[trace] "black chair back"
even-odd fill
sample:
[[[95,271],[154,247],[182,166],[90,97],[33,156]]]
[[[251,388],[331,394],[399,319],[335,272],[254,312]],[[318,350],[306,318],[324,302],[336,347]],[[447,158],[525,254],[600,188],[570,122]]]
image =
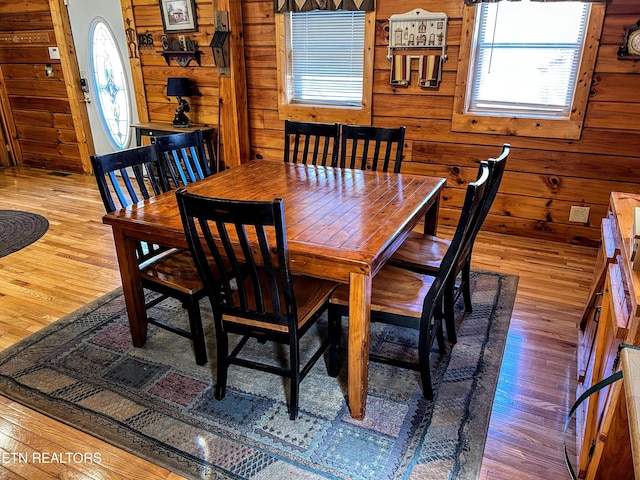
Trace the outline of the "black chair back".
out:
[[[340,130],[340,123],[298,122],[285,120],[285,134],[284,157],[285,162],[308,164],[327,166],[336,166],[338,161],[338,157]]]
[[[149,146],[137,147],[100,155],[91,155],[91,161],[100,194],[107,213],[121,209],[152,197],[170,189],[154,145]],[[144,262],[167,250],[162,246],[145,242],[138,242],[136,248],[139,264]]]
[[[482,175],[483,167],[482,163],[487,163],[489,171],[489,178],[482,204],[476,213],[477,217],[473,222],[472,230],[463,245],[463,250],[460,256],[459,264],[456,269],[458,273],[466,262],[470,269],[470,260],[475,240],[492,206],[498,191],[505,169],[507,160],[510,150],[510,146],[505,144],[499,157],[481,162],[478,173],[478,178]]]
[[[497,195],[506,167],[507,160],[510,153],[510,144],[504,144],[500,155],[496,158],[491,158],[487,160],[489,165],[490,177],[487,194],[484,203],[480,212],[480,226],[484,222],[490,210]]]
[[[480,166],[480,172],[476,181],[468,184],[460,219],[449,247],[441,263],[440,268],[424,300],[420,329],[420,337],[425,336],[426,345],[431,345],[437,329],[442,327],[444,293],[448,283],[455,280],[459,260],[479,219],[478,213],[483,204],[489,182],[489,168],[487,162],[483,161]],[[431,322],[434,317],[437,322]],[[428,349],[425,349],[426,355],[428,355]],[[425,368],[420,370],[425,372]]]
[[[193,132],[178,133],[164,136],[153,137],[155,146],[168,176],[167,180],[171,188],[175,188],[189,184],[202,179],[212,174],[212,169],[206,156],[202,130],[197,130]]]
[[[168,186],[160,174],[159,159],[154,146],[144,146],[98,155],[91,155],[91,163],[105,209],[109,213],[139,202],[168,190]]]
[[[202,197],[188,193],[181,188],[177,192],[178,204],[183,220],[187,237],[197,268],[211,298],[217,321],[224,315],[251,320],[272,329],[276,325],[294,329],[297,324],[296,307],[293,292],[284,219],[283,199],[271,201],[239,201]]]
[[[406,127],[390,128],[368,126],[342,125],[341,142],[340,167],[365,170],[388,172],[392,166],[393,173],[400,173],[403,154],[404,140]]]

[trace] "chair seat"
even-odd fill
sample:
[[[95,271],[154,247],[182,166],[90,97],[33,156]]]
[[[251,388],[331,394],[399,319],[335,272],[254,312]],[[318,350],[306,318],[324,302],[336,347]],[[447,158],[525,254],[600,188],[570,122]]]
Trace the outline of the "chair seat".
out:
[[[308,321],[314,318],[314,313],[318,311],[327,301],[332,292],[338,287],[337,283],[310,277],[293,275],[292,280],[296,304],[298,312],[298,329],[303,330]],[[286,326],[223,314],[223,321],[247,325],[251,325],[273,331],[285,332],[289,329]],[[255,308],[253,290],[248,282],[246,281],[248,301],[251,308]],[[265,308],[268,312],[272,310],[268,295],[264,295],[265,304]],[[266,275],[263,275],[263,281],[267,282]],[[280,298],[283,305],[284,299]],[[265,272],[261,269],[261,273]]]
[[[187,252],[176,250],[171,250],[149,261],[142,265],[140,270],[143,282],[148,282],[178,291],[185,295],[196,295],[203,290],[203,286],[195,266],[192,256]]]
[[[450,245],[450,240],[431,235],[424,234],[414,231],[412,231],[403,243],[393,255],[389,261],[392,264],[409,268],[418,269],[423,272],[435,275],[438,271],[442,260]]]
[[[374,276],[372,283],[371,304],[371,312],[380,312],[413,317],[419,320],[422,314],[424,299],[434,280],[432,276],[421,274],[397,267],[386,265]],[[349,289],[348,285],[341,285],[331,296],[330,303],[343,306],[348,306]]]

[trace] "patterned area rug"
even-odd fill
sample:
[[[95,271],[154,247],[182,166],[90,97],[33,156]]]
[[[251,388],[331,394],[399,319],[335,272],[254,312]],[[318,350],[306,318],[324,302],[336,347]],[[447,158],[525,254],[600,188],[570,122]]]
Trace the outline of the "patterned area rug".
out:
[[[0,353],[0,393],[15,400],[189,478],[242,479],[438,479],[477,479],[517,285],[517,277],[485,272],[473,272],[474,313],[460,316],[459,342],[443,356],[433,351],[435,402],[425,401],[417,373],[385,365],[370,364],[366,419],[362,422],[351,419],[345,401],[347,381],[345,367],[337,380],[328,376],[321,359],[301,385],[300,412],[297,421],[289,421],[286,404],[286,381],[275,376],[236,367],[230,370],[226,399],[217,402],[213,396],[214,334],[209,335],[209,365],[196,366],[189,341],[151,326],[145,348],[132,348],[123,297],[118,290],[49,326]],[[405,356],[415,355],[415,331],[373,324],[371,347]],[[187,322],[186,315],[178,303],[166,300],[154,308],[153,316]],[[279,353],[278,346],[256,344],[252,354],[264,356],[263,348]],[[209,331],[213,330],[210,312],[202,301],[205,324]],[[316,336],[312,331],[304,337],[315,343],[325,327],[321,322]]]
[[[43,216],[33,213],[15,210],[0,210],[0,258],[20,250],[40,239],[47,232],[49,225],[48,220]]]

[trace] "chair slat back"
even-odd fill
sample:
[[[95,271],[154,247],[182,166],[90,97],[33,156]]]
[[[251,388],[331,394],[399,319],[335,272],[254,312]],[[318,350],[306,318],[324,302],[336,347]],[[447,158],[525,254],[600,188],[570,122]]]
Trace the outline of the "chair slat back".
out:
[[[337,166],[338,156],[340,130],[340,123],[296,122],[285,119],[285,134],[284,157],[285,162],[308,164],[327,166]]]
[[[480,226],[483,223],[490,210],[497,195],[506,167],[507,160],[510,153],[510,144],[504,144],[500,155],[496,158],[492,158],[488,159],[490,177],[487,194],[481,210],[480,211]]]
[[[98,155],[91,155],[91,161],[100,194],[107,213],[121,209],[152,197],[169,190],[155,146],[149,145]],[[167,248],[145,242],[138,242],[136,248],[139,264],[166,250]]]
[[[168,189],[167,185],[162,180],[159,174],[159,164],[157,154],[153,146],[145,146],[99,155],[92,155],[91,160],[94,173],[105,209],[107,213],[123,208],[156,195]]]
[[[203,197],[191,194],[180,188],[176,193],[186,236],[199,273],[211,300],[214,312],[235,318],[295,329],[297,322],[296,307],[293,292],[285,228],[283,199],[277,199],[271,202],[251,201],[238,201]]]
[[[212,170],[205,153],[205,149],[203,133],[200,129],[193,132],[178,133],[165,136],[153,137],[153,140],[158,152],[159,157],[163,163],[168,175],[168,181],[171,188],[175,188],[189,184],[206,177],[212,174]]]
[[[483,174],[484,164],[487,164],[489,172],[489,179],[485,191],[481,206],[477,209],[475,218],[468,236],[464,241],[462,247],[462,251],[458,261],[457,272],[461,269],[465,263],[470,261],[471,252],[472,252],[475,240],[489,212],[497,194],[505,169],[507,160],[510,150],[510,146],[505,144],[500,156],[495,159],[491,158],[486,161],[480,162],[477,178],[479,179]]]
[[[481,206],[477,211],[476,215],[477,217],[473,222],[472,228],[468,237],[463,244],[463,251],[460,257],[459,265],[461,266],[471,254],[475,240],[492,206],[498,191],[505,169],[508,156],[510,152],[510,146],[505,144],[501,153],[497,158],[481,162],[478,172],[478,179],[482,175],[483,169],[483,163],[487,163],[489,171],[489,179],[485,190],[485,194]]]
[[[389,128],[370,126],[342,125],[341,142],[340,165],[343,168],[388,172],[391,168],[394,173],[400,172],[403,155],[404,140],[406,127]]]
[[[430,324],[430,320],[435,314],[440,315],[439,309],[442,301],[445,285],[453,279],[457,273],[457,266],[465,248],[480,217],[478,213],[482,207],[489,183],[489,167],[487,161],[481,162],[477,180],[468,184],[459,222],[451,242],[442,260],[438,271],[424,301],[421,325],[425,328]]]

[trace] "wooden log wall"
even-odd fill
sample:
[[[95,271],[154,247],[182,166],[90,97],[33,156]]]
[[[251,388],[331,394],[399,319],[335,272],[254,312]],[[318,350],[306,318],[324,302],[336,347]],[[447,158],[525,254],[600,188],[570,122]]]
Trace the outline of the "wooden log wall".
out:
[[[511,143],[512,151],[501,189],[484,229],[594,246],[599,240],[599,222],[606,210],[611,190],[640,193],[640,62],[618,60],[616,55],[624,27],[640,20],[640,3],[636,0],[609,0],[581,139],[565,140],[451,132],[451,121],[462,23],[463,1],[445,2],[434,0],[386,0],[377,2],[372,124],[408,127],[403,172],[447,177],[448,185],[443,197],[440,222],[451,225],[456,223],[465,184],[474,177],[478,161],[498,154],[503,143]],[[0,88],[3,94],[3,120],[8,126],[10,141],[25,165],[85,172],[90,148],[77,125],[84,121],[74,96],[80,94],[75,82],[73,69],[49,58],[47,47],[64,45],[62,55],[73,52],[60,31],[63,0],[24,0],[16,14],[15,2],[0,0]],[[160,53],[163,30],[158,0],[121,0],[125,19],[129,19],[137,35],[151,35],[155,43],[151,49],[136,48],[137,59],[132,57],[140,121],[172,122],[176,100],[166,96],[166,78],[185,75],[194,82],[198,96],[190,97],[191,122],[217,127],[221,83],[209,45],[214,32],[214,7],[221,1],[221,9],[230,6],[223,0],[197,0],[198,31],[184,36],[195,41],[201,53],[201,65],[178,66],[174,61],[168,66]],[[272,0],[241,0],[242,23],[233,28],[235,42],[243,41],[251,159],[282,159],[283,123],[278,114],[275,20]],[[449,16],[448,47],[441,88],[434,90],[421,90],[414,79],[408,89],[390,86],[386,28],[389,16],[417,8],[445,12]],[[591,212],[589,224],[568,222],[571,205],[590,206]],[[235,96],[235,109],[243,110],[242,89]],[[246,135],[238,111],[236,136]],[[54,68],[54,78],[46,78],[43,71],[48,63]],[[222,131],[233,133],[230,125],[222,125]],[[0,165],[6,164],[6,158],[0,153]]]
[[[162,54],[161,38],[164,33],[161,14],[158,0],[121,0],[122,5],[131,4],[132,19],[137,35],[151,35],[153,42],[153,48],[139,48],[137,51],[140,67],[146,104],[138,105],[138,110],[141,121],[172,123],[177,103],[176,97],[167,97],[166,92],[167,77],[188,77],[193,85],[194,96],[187,99],[191,108],[188,116],[191,122],[211,126],[217,126],[218,118],[219,79],[211,49],[209,45],[214,33],[214,10],[212,0],[196,0],[198,31],[189,33],[167,33],[169,38],[177,40],[179,35],[184,35],[186,40],[196,41],[196,47],[200,52],[200,66],[193,60],[185,67],[179,66],[175,60],[171,60],[168,66]],[[127,18],[125,12],[125,23]]]
[[[474,178],[479,160],[498,155],[503,143],[511,143],[512,151],[498,197],[484,226],[486,230],[594,246],[599,240],[600,219],[605,215],[611,190],[640,193],[640,62],[618,60],[616,55],[624,26],[636,23],[640,18],[640,2],[636,0],[609,0],[582,135],[579,141],[451,132],[451,120],[462,22],[463,0],[444,2],[433,0],[382,0],[377,2],[372,124],[393,127],[403,125],[407,127],[403,172],[447,177],[447,184],[441,208],[440,223],[451,225],[456,223],[466,183]],[[254,159],[282,159],[283,123],[278,117],[275,27],[272,0],[243,0],[244,36],[247,73],[251,152]],[[390,14],[412,11],[415,7],[436,12],[444,11],[449,17],[448,46],[441,87],[437,90],[421,90],[414,78],[408,88],[390,86],[386,28]],[[568,221],[571,205],[587,206],[592,210],[588,225]]]
[[[139,121],[146,122],[172,123],[178,100],[166,96],[166,85],[168,77],[187,77],[192,81],[194,95],[188,99],[191,109],[188,115],[191,123],[219,128],[218,136],[220,160],[228,166],[234,166],[249,158],[248,121],[246,99],[246,84],[241,6],[237,0],[196,0],[197,32],[167,33],[168,37],[175,40],[182,34],[186,40],[193,40],[200,55],[200,64],[192,60],[186,67],[179,66],[174,59],[167,64],[162,54],[161,38],[164,32],[158,0],[120,0],[126,28],[133,28],[136,35],[153,39],[153,47],[145,48],[141,45],[135,50],[135,58],[130,51]],[[230,36],[230,51],[231,65],[227,76],[220,78],[210,45],[215,29],[215,10],[228,13]]]
[[[11,146],[13,162],[28,166],[88,173],[88,156],[91,150],[90,142],[85,135],[86,109],[80,108],[80,94],[73,89],[78,80],[77,66],[73,69],[74,55],[69,62],[69,54],[73,54],[73,46],[69,44],[71,38],[61,6],[61,0],[23,0],[18,7],[15,2],[0,1],[0,84],[2,103],[2,121],[5,126],[6,143]],[[58,47],[68,63],[50,58],[49,47]],[[4,148],[4,157],[0,154],[0,165],[8,165],[10,161]],[[54,77],[47,77],[45,73],[47,66],[51,67]]]

